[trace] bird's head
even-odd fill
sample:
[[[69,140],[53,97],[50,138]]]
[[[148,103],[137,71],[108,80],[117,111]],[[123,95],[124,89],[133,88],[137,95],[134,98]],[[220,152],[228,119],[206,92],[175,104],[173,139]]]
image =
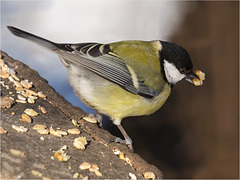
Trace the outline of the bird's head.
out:
[[[199,79],[199,78],[193,71],[193,65],[190,57],[188,53],[185,49],[178,45],[177,44],[163,41],[161,41],[162,47],[162,48],[160,52],[160,56],[163,70],[163,72],[167,81],[173,86],[178,82],[181,80],[185,78],[187,81],[192,82],[192,79],[196,78]]]

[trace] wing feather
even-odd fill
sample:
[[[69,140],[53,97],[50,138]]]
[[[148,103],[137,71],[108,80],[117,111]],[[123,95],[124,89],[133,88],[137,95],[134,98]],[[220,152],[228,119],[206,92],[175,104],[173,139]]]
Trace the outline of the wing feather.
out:
[[[138,81],[138,86],[134,86],[133,79],[132,75],[124,61],[111,51],[109,45],[94,43],[83,43],[79,44],[59,44],[59,52],[57,52],[64,61],[69,64],[73,63],[84,67],[104,78],[117,84],[128,91],[134,94],[137,94],[144,97],[148,98],[152,98],[158,94],[159,94],[159,91],[154,91],[150,88],[144,84],[144,82],[141,77],[137,77]]]

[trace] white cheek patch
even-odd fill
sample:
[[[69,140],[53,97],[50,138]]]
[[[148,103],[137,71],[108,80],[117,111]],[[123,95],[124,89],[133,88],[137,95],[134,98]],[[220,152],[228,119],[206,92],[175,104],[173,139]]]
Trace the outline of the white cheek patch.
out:
[[[181,74],[174,64],[170,63],[166,60],[164,60],[164,67],[165,75],[169,83],[174,84],[175,84],[179,81],[181,80],[186,76],[183,74]]]

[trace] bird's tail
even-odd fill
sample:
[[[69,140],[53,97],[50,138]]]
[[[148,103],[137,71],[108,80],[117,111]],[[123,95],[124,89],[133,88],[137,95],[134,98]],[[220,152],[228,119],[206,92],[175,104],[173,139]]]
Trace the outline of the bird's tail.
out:
[[[22,38],[29,40],[42,46],[48,49],[53,50],[57,49],[56,43],[50,41],[41,37],[37,36],[27,32],[11,26],[7,26],[8,29],[15,35]]]

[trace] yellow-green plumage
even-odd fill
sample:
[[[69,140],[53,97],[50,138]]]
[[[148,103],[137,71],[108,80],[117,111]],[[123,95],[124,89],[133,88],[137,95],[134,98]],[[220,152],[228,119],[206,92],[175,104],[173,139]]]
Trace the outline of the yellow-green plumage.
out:
[[[121,41],[122,42],[118,42],[110,44],[109,44],[112,51],[119,57],[128,65],[133,68],[133,69],[138,76],[144,78],[145,82],[143,83],[154,90],[161,90],[166,82],[162,77],[161,72],[159,53],[162,47],[159,41]]]
[[[135,116],[148,115],[153,113],[161,107],[165,102],[170,94],[171,90],[170,86],[166,83],[165,83],[164,87],[159,95],[151,99],[145,98],[141,96],[133,94],[123,89],[117,85],[112,83],[111,82],[108,86],[100,87],[99,86],[97,92],[93,93],[93,96],[89,99],[92,99],[89,101],[92,106],[100,112],[109,116],[114,120],[121,120],[126,117],[131,116]]]
[[[119,124],[122,119],[129,116],[136,116],[147,115],[151,114],[160,108],[165,102],[170,94],[171,90],[170,86],[163,78],[161,74],[161,69],[158,50],[159,52],[161,45],[154,41],[150,42],[138,41],[125,41],[109,44],[112,51],[112,55],[122,58],[118,60],[120,60],[127,64],[126,65],[131,67],[131,73],[134,82],[134,78],[139,78],[144,80],[144,84],[155,90],[161,91],[158,95],[152,98],[146,98],[136,94],[127,91],[118,85],[96,75],[85,84],[81,84],[80,87],[75,87],[75,91],[78,95],[85,103],[102,113],[111,117],[115,124]],[[74,86],[75,82],[72,82],[70,77],[70,83]],[[133,76],[134,72],[138,77]]]

